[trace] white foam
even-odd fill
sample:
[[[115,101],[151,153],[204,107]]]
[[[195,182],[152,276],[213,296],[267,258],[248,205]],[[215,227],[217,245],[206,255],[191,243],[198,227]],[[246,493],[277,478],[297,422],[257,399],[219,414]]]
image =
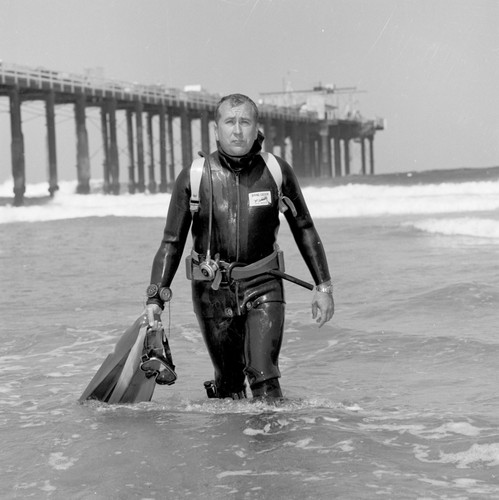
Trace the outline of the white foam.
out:
[[[408,186],[378,186],[358,184],[352,184],[330,188],[320,188],[310,187],[303,190],[307,199],[314,217],[351,217],[389,215],[487,211],[499,208],[499,182],[489,182],[450,183]]]
[[[421,438],[433,440],[438,439],[443,439],[451,435],[459,434],[461,435],[473,437],[480,436],[481,429],[466,422],[448,422],[434,429],[428,428],[422,424],[408,424],[394,422],[396,423],[380,424],[360,424],[361,429],[382,430],[392,432],[397,432],[400,434],[410,434]]]
[[[55,486],[51,485],[50,480],[44,480],[43,484],[40,488],[40,490],[48,494],[52,494],[53,492],[57,490],[57,489]]]
[[[226,477],[239,476],[245,476],[253,474],[253,470],[238,470],[234,471],[227,471],[217,474],[217,479],[222,479]]]
[[[268,431],[269,433],[271,427],[270,424],[266,424],[263,429],[259,429],[247,428],[243,430],[243,434],[252,436],[262,434],[268,434]]]
[[[303,191],[311,212],[315,218],[326,218],[415,214],[465,213],[481,211],[499,210],[499,181],[451,183],[428,185],[400,186],[380,186],[353,184],[335,187],[306,187]],[[87,217],[117,216],[122,217],[165,217],[170,199],[170,194],[164,193],[151,194],[139,193],[132,195],[125,193],[118,196],[101,194],[102,181],[93,181],[91,185],[92,194],[84,195],[75,195],[76,182],[60,182],[60,189],[52,200],[42,204],[20,207],[0,206],[0,223],[46,221]],[[27,185],[26,197],[36,197],[47,196],[47,184]],[[0,197],[12,197],[12,181],[7,181],[0,185]]]
[[[49,459],[49,465],[53,468],[57,470],[66,470],[73,466],[77,459],[68,457],[63,454],[64,453],[59,452],[55,452],[50,454]]]
[[[466,422],[451,422],[444,424],[435,430],[436,434],[440,432],[446,434],[459,434],[467,436],[478,436],[480,433],[480,429]]]
[[[131,195],[126,193],[116,196],[96,192],[86,195],[75,195],[76,186],[74,182],[60,183],[60,189],[52,199],[45,203],[20,207],[6,206],[0,207],[0,223],[17,222],[27,222],[48,221],[89,217],[115,216],[120,217],[165,217],[171,196],[165,193],[160,193],[153,195],[142,193]],[[26,192],[27,197],[38,197],[47,195],[45,185],[28,185]],[[0,196],[12,196],[12,189],[8,189],[8,183],[4,183],[0,188]]]
[[[407,226],[411,226],[419,230],[433,234],[454,235],[469,236],[477,238],[495,239],[499,239],[499,220],[487,218],[469,217],[454,217],[456,218],[428,219],[415,222],[406,223]]]
[[[416,457],[423,462],[432,463],[444,463],[453,464],[458,468],[467,468],[484,464],[491,467],[495,467],[499,465],[499,443],[492,443],[490,444],[474,444],[467,450],[461,452],[449,453],[440,452],[440,455],[438,459],[432,460],[427,459],[427,452],[419,452]]]

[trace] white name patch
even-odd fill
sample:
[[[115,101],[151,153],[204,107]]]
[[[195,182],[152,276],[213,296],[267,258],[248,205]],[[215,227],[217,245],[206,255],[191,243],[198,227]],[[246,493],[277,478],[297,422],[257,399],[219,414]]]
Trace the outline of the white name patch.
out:
[[[271,205],[271,191],[263,191],[261,192],[257,192],[249,193],[249,207],[267,206]]]

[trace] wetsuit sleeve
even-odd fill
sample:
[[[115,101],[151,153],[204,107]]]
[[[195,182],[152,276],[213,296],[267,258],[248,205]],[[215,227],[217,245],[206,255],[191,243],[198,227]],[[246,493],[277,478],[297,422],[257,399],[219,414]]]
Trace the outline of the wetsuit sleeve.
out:
[[[323,245],[310,214],[294,171],[289,164],[279,158],[283,175],[282,194],[291,200],[296,210],[296,217],[289,208],[284,213],[300,252],[314,280],[316,285],[331,279],[327,259]]]
[[[170,202],[162,241],[153,261],[151,275],[151,283],[160,284],[163,286],[170,286],[180,263],[191,223],[192,218],[190,210],[190,169],[186,168],[181,171],[175,183]]]

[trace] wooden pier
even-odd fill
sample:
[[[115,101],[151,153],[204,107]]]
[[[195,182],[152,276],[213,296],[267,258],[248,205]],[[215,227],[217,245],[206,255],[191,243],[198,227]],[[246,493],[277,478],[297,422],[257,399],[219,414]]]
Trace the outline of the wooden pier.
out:
[[[178,173],[176,168],[189,166],[196,154],[193,145],[193,126],[198,127],[201,149],[209,151],[214,140],[212,123],[215,108],[221,96],[199,91],[183,91],[156,85],[142,85],[80,75],[74,75],[43,69],[33,69],[0,63],[0,96],[8,96],[10,105],[12,175],[14,183],[14,206],[23,205],[26,182],[24,144],[22,125],[22,104],[27,101],[43,101],[45,105],[48,167],[48,192],[53,196],[58,188],[57,142],[55,124],[57,105],[74,105],[76,147],[77,193],[90,193],[91,166],[87,128],[87,108],[98,108],[100,112],[100,125],[104,158],[103,165],[104,192],[114,194],[120,193],[120,171],[117,126],[117,113],[125,113],[128,168],[128,191],[132,193],[148,191],[152,193],[168,191]],[[374,174],[374,155],[373,142],[376,131],[383,129],[383,121],[351,118],[320,117],[317,112],[263,103],[259,103],[261,126],[265,136],[264,149],[280,155],[291,163],[299,177],[337,177],[350,174],[350,147],[353,142],[361,144],[361,174]],[[173,120],[180,120],[180,147],[175,147]],[[155,132],[159,143],[159,159],[154,157]],[[149,162],[146,170],[146,149]]]

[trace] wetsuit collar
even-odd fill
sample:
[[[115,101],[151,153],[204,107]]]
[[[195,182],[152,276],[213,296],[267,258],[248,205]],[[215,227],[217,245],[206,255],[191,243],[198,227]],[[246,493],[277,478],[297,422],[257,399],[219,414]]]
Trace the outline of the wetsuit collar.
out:
[[[262,145],[264,138],[263,134],[259,130],[257,136],[257,137],[253,144],[251,150],[246,154],[242,156],[234,156],[230,155],[223,151],[220,145],[217,140],[217,147],[220,159],[225,165],[234,170],[237,171],[241,170],[250,166],[254,158],[260,153],[262,149]]]

